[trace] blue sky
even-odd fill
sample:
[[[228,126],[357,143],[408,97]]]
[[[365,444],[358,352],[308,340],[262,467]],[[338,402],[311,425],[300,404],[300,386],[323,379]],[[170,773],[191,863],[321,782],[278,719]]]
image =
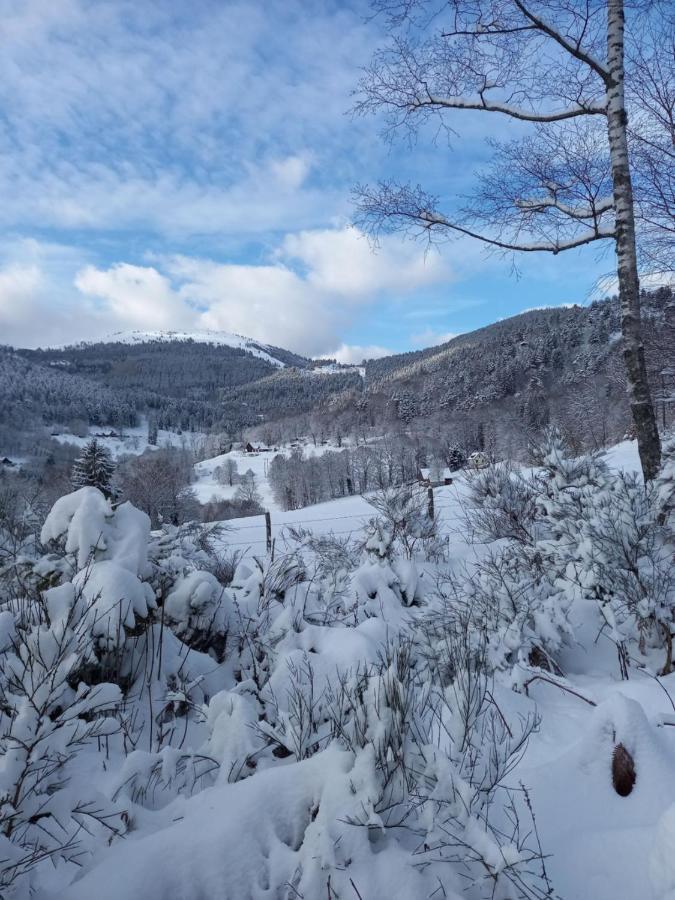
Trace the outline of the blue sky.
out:
[[[359,73],[382,38],[378,21],[366,21],[366,3],[322,0],[198,0],[134,0],[6,0],[2,5],[3,49],[0,66],[0,341],[20,346],[46,345],[102,336],[124,329],[214,328],[242,333],[310,355],[335,355],[344,360],[425,346],[530,307],[587,301],[597,279],[611,269],[611,254],[599,258],[597,247],[557,257],[523,259],[516,279],[509,259],[485,256],[480,246],[463,240],[426,253],[422,244],[386,237],[377,254],[350,225],[352,185],[389,176],[417,181],[446,198],[446,209],[471,188],[472,174],[485,156],[485,137],[505,134],[506,121],[491,116],[456,119],[460,134],[451,147],[424,131],[415,146],[383,143],[376,119],[354,119],[348,114]]]

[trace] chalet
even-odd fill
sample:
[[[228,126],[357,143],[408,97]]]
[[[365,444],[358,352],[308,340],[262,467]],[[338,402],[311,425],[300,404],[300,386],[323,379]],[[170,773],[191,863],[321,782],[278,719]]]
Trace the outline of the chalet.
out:
[[[480,469],[487,468],[490,464],[490,460],[487,454],[481,451],[477,451],[470,454],[467,461],[467,465],[471,468],[476,469]]]
[[[247,454],[253,454],[266,453],[271,451],[271,448],[263,444],[259,444],[255,445],[251,444],[251,442],[247,442],[244,449]]]
[[[5,456],[0,460],[0,464],[5,467],[15,467],[16,465],[12,460]]]
[[[423,467],[419,469],[418,478],[418,482],[425,487],[437,487],[452,484],[453,480],[451,470],[446,467],[439,470],[434,470],[432,479],[432,470],[428,467]]]

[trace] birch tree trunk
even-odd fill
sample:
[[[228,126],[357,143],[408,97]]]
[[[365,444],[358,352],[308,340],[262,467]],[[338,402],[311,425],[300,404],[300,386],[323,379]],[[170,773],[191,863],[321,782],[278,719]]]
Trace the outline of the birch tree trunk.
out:
[[[655,412],[648,382],[642,336],[632,183],[629,165],[627,134],[627,116],[624,98],[624,0],[608,0],[608,57],[607,115],[616,225],[616,246],[623,353],[626,367],[630,405],[637,436],[640,459],[645,480],[652,480],[659,471],[661,448]]]

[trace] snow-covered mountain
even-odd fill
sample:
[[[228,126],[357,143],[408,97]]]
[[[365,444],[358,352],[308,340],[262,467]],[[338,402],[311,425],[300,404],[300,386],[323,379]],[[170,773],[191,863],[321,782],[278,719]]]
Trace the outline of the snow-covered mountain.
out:
[[[103,343],[119,343],[133,345],[160,342],[164,343],[183,342],[189,342],[230,347],[246,351],[261,359],[266,361],[279,368],[283,368],[289,363],[278,356],[279,349],[239,334],[216,330],[195,329],[186,331],[168,330],[145,331],[141,330],[118,331],[101,340],[84,342],[86,346]]]

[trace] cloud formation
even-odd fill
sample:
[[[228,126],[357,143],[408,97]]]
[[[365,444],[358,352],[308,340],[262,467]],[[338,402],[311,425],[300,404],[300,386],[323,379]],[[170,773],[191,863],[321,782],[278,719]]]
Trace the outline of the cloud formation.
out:
[[[381,19],[368,17],[369,0],[297,0],[170,2],[63,0],[12,0],[3,7],[0,65],[0,228],[6,237],[0,245],[0,341],[23,345],[43,345],[102,335],[125,328],[215,327],[235,330],[309,354],[338,354],[348,360],[448,337],[446,331],[465,330],[527,306],[582,296],[598,267],[587,253],[577,259],[524,261],[521,285],[505,282],[503,260],[486,264],[480,245],[457,240],[444,257],[390,238],[374,256],[365,240],[342,226],[352,216],[351,185],[389,175],[416,182],[445,197],[465,193],[485,137],[495,125],[479,115],[467,117],[450,166],[447,148],[423,133],[415,146],[389,147],[379,139],[377,122],[346,117],[359,71],[381,40]],[[463,282],[461,297],[445,288],[454,280]]]
[[[123,329],[212,329],[236,332],[311,356],[339,354],[341,361],[353,361],[387,352],[381,346],[347,347],[340,336],[384,293],[404,297],[422,287],[448,282],[453,276],[439,255],[426,257],[421,247],[389,236],[376,255],[357,230],[344,228],[302,232],[285,238],[267,261],[257,265],[222,262],[183,255],[156,258],[153,265],[134,265],[122,262],[105,267],[90,264],[66,269],[60,260],[60,283],[48,288],[54,273],[55,254],[27,265],[8,264],[0,270],[0,314],[10,324],[11,342],[23,345],[45,344],[44,337],[34,335],[34,321],[59,310],[50,330],[52,343],[98,337]],[[61,300],[57,305],[53,300],[54,292]]]
[[[0,57],[0,102],[6,127],[0,130],[0,223],[7,227],[45,226],[56,229],[125,230],[143,229],[159,235],[248,234],[313,227],[346,210],[344,186],[353,180],[352,164],[342,153],[353,146],[358,131],[344,119],[357,65],[369,57],[373,31],[354,10],[342,4],[324,4],[309,16],[303,0],[270,0],[264,4],[229,2],[142,4],[124,0],[111,4],[72,0],[26,0],[3,11],[3,53]]]

